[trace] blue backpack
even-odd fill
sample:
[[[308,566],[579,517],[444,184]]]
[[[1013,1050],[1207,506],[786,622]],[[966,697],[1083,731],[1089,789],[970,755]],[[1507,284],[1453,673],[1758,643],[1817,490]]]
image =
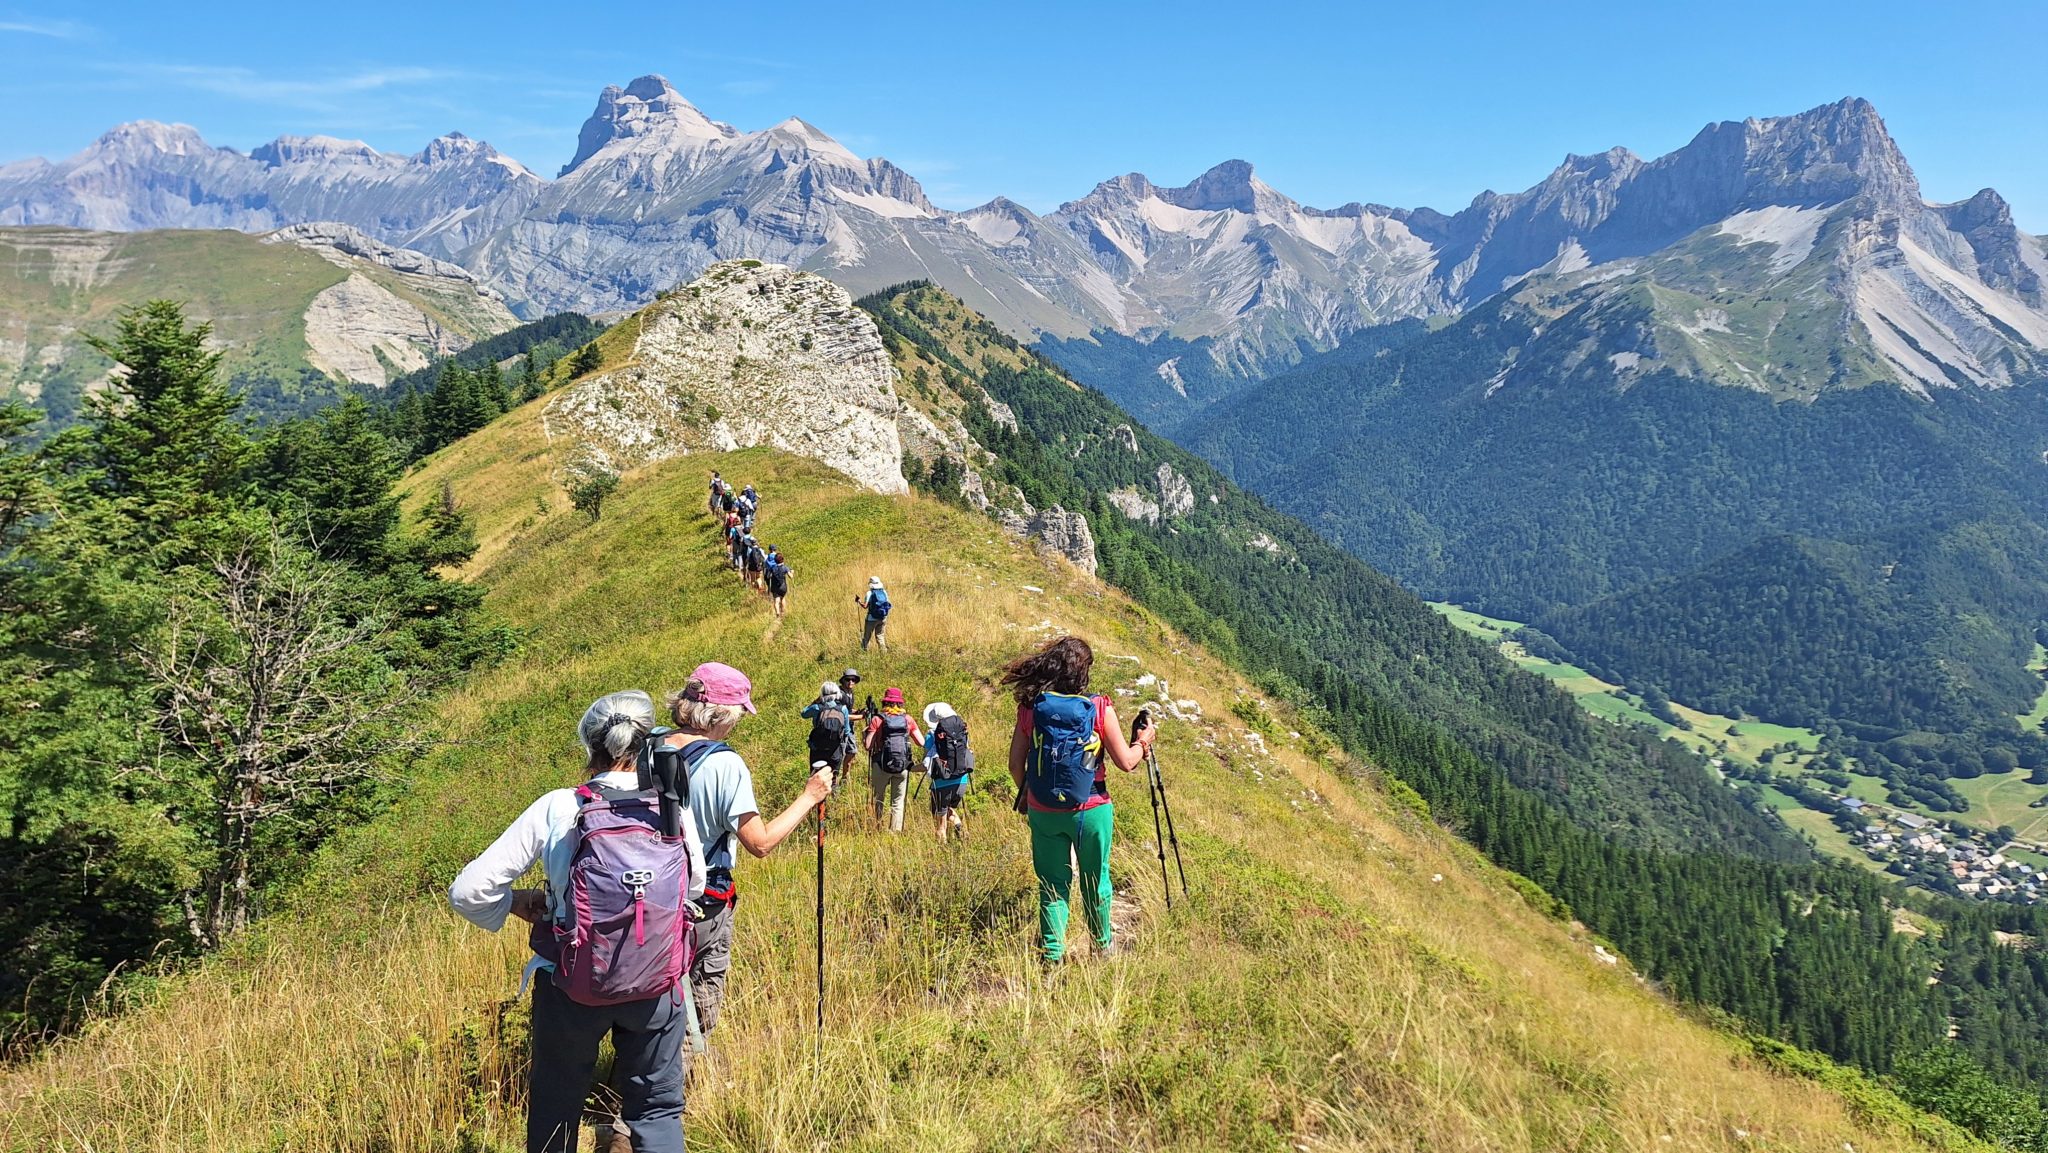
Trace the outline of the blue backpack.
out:
[[[885,620],[893,606],[884,592],[878,590],[870,593],[867,599],[867,614],[870,619],[877,621]]]
[[[1043,692],[1031,704],[1032,734],[1025,770],[1025,785],[1033,800],[1047,809],[1076,810],[1092,796],[1102,752],[1097,726],[1098,713],[1096,698]]]

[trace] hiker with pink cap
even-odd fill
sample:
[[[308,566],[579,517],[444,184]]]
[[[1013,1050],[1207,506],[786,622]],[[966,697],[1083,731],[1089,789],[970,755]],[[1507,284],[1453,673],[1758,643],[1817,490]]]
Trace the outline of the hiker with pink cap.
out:
[[[762,820],[749,767],[725,742],[743,716],[755,714],[749,679],[737,668],[713,661],[697,666],[683,686],[667,698],[675,731],[662,739],[680,749],[693,766],[689,780],[690,812],[703,847],[708,876],[699,904],[703,914],[696,927],[694,958],[688,974],[700,1027],[707,1035],[718,1021],[730,959],[733,917],[739,894],[734,881],[735,843],[757,858],[765,857],[797,828],[810,811],[828,798],[833,784],[831,767],[822,767],[808,778],[801,794],[773,820]]]
[[[870,718],[862,743],[870,758],[870,779],[874,819],[879,823],[886,812],[891,833],[902,831],[908,776],[915,757],[914,750],[922,746],[924,738],[907,710],[903,691],[896,686],[885,690],[881,710]]]

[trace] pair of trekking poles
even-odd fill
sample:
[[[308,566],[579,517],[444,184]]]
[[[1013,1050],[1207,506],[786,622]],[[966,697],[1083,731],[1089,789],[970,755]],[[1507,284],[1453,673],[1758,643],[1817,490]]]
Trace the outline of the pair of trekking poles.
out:
[[[1148,748],[1147,756],[1148,795],[1150,799],[1155,826],[1155,840],[1167,910],[1172,911],[1171,885],[1166,866],[1166,850],[1170,842],[1184,900],[1190,896],[1164,779],[1158,764],[1156,753]],[[1143,709],[1133,722],[1132,739],[1141,731],[1150,726],[1150,709]],[[1164,811],[1164,836],[1161,835],[1161,815]]]

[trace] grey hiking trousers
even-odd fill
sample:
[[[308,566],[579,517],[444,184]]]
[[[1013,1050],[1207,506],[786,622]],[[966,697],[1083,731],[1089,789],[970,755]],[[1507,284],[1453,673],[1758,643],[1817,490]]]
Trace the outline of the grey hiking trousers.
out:
[[[683,1117],[684,1101],[684,1053],[688,1031],[687,1012],[673,990],[657,998],[601,1007],[585,1006],[570,999],[546,972],[536,974],[532,1003],[530,1093],[526,1148],[529,1153],[570,1153],[576,1148],[578,1128],[594,1078],[600,1042],[609,1032],[615,1051],[612,1085],[621,1096],[620,1116],[631,1130],[635,1153],[684,1153]]]

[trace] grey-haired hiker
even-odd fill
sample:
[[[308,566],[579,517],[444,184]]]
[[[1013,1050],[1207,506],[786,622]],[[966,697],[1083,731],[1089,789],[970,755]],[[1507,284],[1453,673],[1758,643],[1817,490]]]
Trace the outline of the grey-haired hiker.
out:
[[[878,576],[871,576],[868,583],[868,593],[863,597],[856,597],[854,602],[864,610],[863,630],[860,643],[863,651],[867,650],[872,640],[885,652],[888,648],[885,632],[887,619],[893,607],[882,581]]]
[[[566,1153],[574,1148],[601,1042],[608,1033],[615,1051],[614,1083],[622,1099],[620,1113],[640,1153],[682,1153],[685,1062],[683,1054],[691,1011],[676,985],[687,962],[690,903],[701,896],[707,872],[696,824],[684,814],[682,845],[662,837],[653,792],[642,792],[637,764],[654,728],[655,706],[649,694],[634,690],[609,694],[589,706],[577,730],[587,756],[583,786],[551,790],[532,803],[450,886],[449,899],[456,912],[483,928],[498,931],[510,915],[533,924],[532,1052],[526,1148],[531,1153]],[[511,888],[536,862],[543,866],[545,889]],[[637,934],[626,932],[614,910],[631,910]],[[601,952],[612,967],[600,970],[592,961]],[[630,889],[619,881],[634,871]],[[583,836],[601,827],[608,836]]]
[[[705,851],[708,879],[699,903],[704,913],[696,928],[695,955],[688,975],[701,1028],[708,1035],[719,1019],[730,960],[732,921],[739,894],[734,881],[735,842],[756,857],[764,857],[792,833],[807,814],[830,795],[833,775],[828,768],[810,775],[801,794],[770,822],[761,818],[751,773],[744,760],[724,743],[744,715],[755,714],[749,678],[731,666],[710,661],[695,668],[683,687],[668,698],[675,731],[663,740],[683,750],[686,761],[695,757],[689,779],[690,811]]]

